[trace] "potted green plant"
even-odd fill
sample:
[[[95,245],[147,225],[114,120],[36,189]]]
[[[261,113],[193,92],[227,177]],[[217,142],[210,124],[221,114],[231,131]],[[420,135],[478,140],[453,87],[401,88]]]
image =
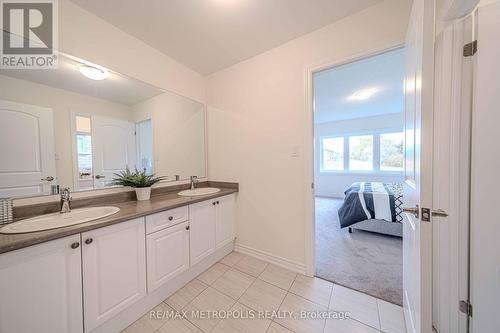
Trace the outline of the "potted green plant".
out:
[[[145,170],[139,172],[136,168],[134,172],[131,172],[128,167],[125,170],[114,174],[116,176],[113,180],[114,185],[120,185],[128,187],[131,187],[135,189],[136,195],[138,201],[149,200],[151,195],[151,186],[165,179],[165,177],[161,176],[156,178],[154,174],[148,175],[146,174]]]

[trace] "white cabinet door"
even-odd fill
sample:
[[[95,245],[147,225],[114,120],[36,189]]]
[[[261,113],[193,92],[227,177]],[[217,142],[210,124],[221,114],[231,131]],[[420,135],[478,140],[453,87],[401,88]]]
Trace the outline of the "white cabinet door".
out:
[[[103,117],[92,116],[93,136],[92,141],[94,176],[94,188],[100,188],[111,184],[115,173],[117,173],[128,167],[132,170],[136,167],[135,125],[129,122],[120,120]]]
[[[0,333],[32,333],[47,332],[56,333],[83,332],[81,262],[80,235],[75,235],[22,249],[0,255]]]
[[[50,193],[50,185],[55,184],[56,178],[53,122],[52,109],[31,105],[23,104],[0,100],[0,197],[9,197],[45,194]]]
[[[189,206],[190,226],[190,259],[191,265],[194,265],[215,251],[215,232],[216,228],[215,217],[215,200],[210,200],[198,203]]]
[[[189,268],[189,223],[185,222],[177,225],[148,235],[146,240],[147,244],[147,270],[148,292],[155,290],[166,282]]]
[[[235,232],[235,194],[230,195],[219,198],[216,199],[216,247],[217,249],[226,245],[234,240]]]
[[[145,227],[143,217],[133,220],[94,230],[82,234],[83,283],[84,289],[85,332],[89,332],[146,295],[146,268],[145,245]]]

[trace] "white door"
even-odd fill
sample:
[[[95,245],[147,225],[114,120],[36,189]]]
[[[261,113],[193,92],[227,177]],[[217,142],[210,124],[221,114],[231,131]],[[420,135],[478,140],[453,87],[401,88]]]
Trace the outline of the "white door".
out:
[[[405,101],[405,160],[404,183],[404,207],[411,209],[417,208],[418,215],[406,211],[403,221],[403,303],[406,322],[408,332],[432,332],[432,230],[430,222],[425,222],[420,207],[432,208],[432,155],[433,133],[433,105],[434,11],[434,0],[414,0],[406,40]]]
[[[471,320],[473,333],[490,332],[498,332],[500,328],[500,223],[498,211],[500,204],[500,197],[498,191],[500,184],[498,175],[500,168],[500,156],[498,146],[500,111],[500,2],[495,3],[479,8],[477,15],[477,50],[476,59],[472,135],[471,208],[471,301],[473,308]]]
[[[233,193],[232,195],[224,196],[216,199],[216,248],[220,248],[233,241],[235,233],[235,196]]]
[[[171,279],[189,268],[189,223],[185,222],[148,235],[146,240],[147,248],[147,270],[148,292],[153,291]]]
[[[111,185],[114,177],[114,173],[118,173],[128,167],[133,171],[136,166],[135,124],[128,122],[111,118],[92,116],[93,131],[93,139],[92,144],[93,148],[94,187],[99,188]]]
[[[82,248],[84,297],[85,331],[89,332],[134,303],[146,295],[146,268],[145,245],[145,229],[143,217],[133,220],[90,231],[82,234]]]
[[[41,332],[62,333],[74,333],[83,331],[81,261],[80,235],[75,235],[0,255],[0,333],[37,333]]]
[[[10,197],[45,194],[50,193],[50,185],[55,184],[56,180],[54,141],[52,110],[47,108],[31,105],[23,104],[0,100],[0,197]]]
[[[190,259],[191,265],[194,265],[215,251],[216,226],[215,217],[215,210],[216,200],[210,200],[198,203],[189,206],[190,226]]]
[[[474,57],[463,57],[463,46],[473,41],[473,20],[470,16],[451,23],[436,36],[435,49],[435,87],[434,97],[436,110],[434,119],[433,194],[434,208],[438,207],[450,213],[447,217],[433,217],[432,227],[433,235],[433,325],[439,333],[464,333],[468,331],[468,316],[458,310],[459,301],[469,299],[469,238],[470,216],[469,208],[470,192],[470,153],[472,101],[472,73]]]

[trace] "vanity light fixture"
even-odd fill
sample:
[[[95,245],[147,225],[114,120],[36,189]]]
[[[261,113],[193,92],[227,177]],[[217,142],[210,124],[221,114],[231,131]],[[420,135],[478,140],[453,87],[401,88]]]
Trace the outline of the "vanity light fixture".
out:
[[[351,97],[351,100],[356,100],[360,101],[368,99],[374,95],[376,91],[373,89],[362,89],[353,93]]]
[[[81,74],[90,79],[95,80],[102,80],[106,79],[109,75],[110,74],[106,71],[102,69],[86,65],[83,65],[78,67],[78,71],[79,70]]]

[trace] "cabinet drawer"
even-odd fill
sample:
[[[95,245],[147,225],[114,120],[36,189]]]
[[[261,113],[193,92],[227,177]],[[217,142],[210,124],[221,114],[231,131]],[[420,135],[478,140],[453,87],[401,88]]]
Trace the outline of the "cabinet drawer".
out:
[[[189,219],[188,206],[185,206],[146,216],[146,234],[152,233],[188,220]]]

